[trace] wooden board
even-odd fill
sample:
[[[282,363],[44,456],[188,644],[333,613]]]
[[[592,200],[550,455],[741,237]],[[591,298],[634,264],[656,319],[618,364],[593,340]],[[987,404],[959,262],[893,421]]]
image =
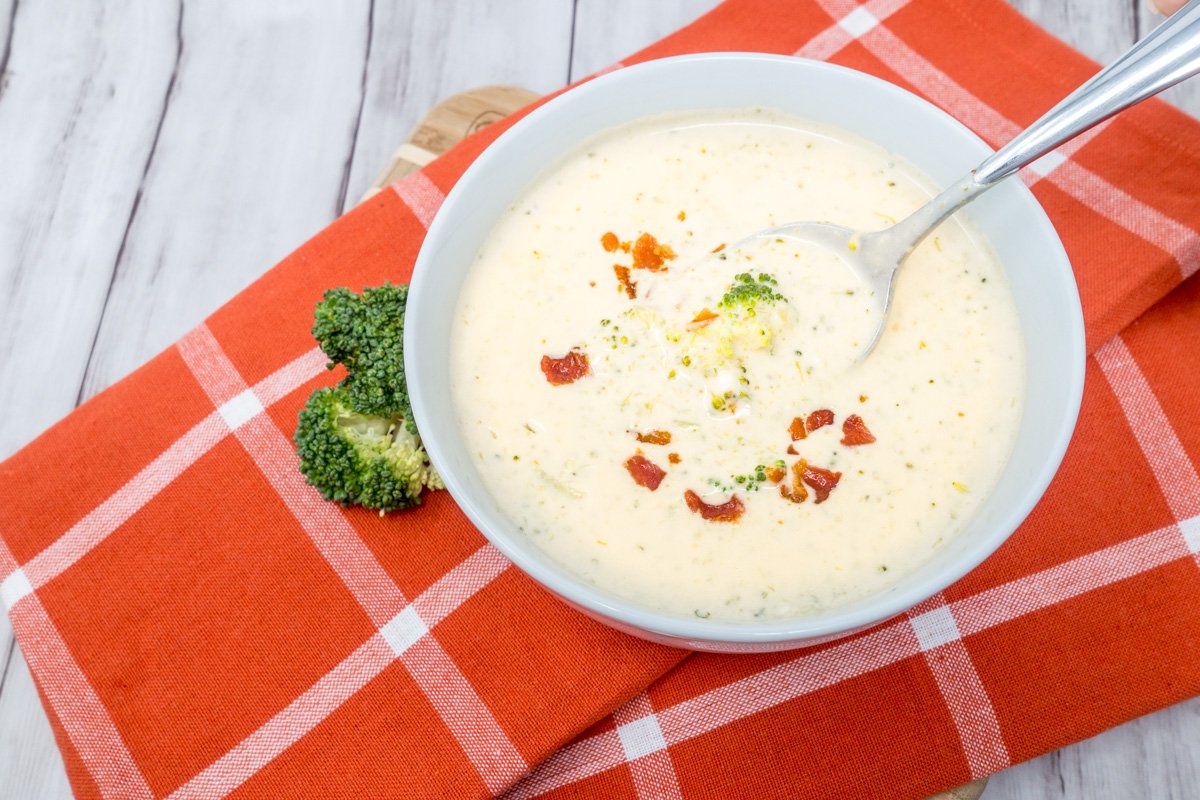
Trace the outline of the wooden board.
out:
[[[394,151],[386,167],[371,184],[363,196],[364,200],[406,175],[426,165],[448,150],[460,140],[538,99],[540,95],[525,89],[509,86],[485,86],[457,94],[439,103],[420,121],[407,140]]]

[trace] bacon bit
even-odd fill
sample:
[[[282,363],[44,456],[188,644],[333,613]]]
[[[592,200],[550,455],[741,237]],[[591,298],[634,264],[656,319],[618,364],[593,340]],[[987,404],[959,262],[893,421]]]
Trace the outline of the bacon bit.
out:
[[[600,241],[605,251],[610,253],[616,251],[620,245],[619,244],[619,240],[615,233],[609,231],[602,235]]]
[[[801,417],[795,417],[789,426],[788,431],[793,441],[804,439],[808,436],[805,429],[805,420]],[[790,445],[789,446],[789,452],[795,454]]]
[[[786,453],[790,455],[798,455],[798,451],[795,450],[794,446],[789,444],[787,448]]]
[[[813,412],[807,417],[806,426],[808,432],[812,432],[822,427],[833,424],[835,418],[833,412],[827,409],[821,409]]]
[[[668,459],[669,463],[674,464],[680,463],[681,459],[678,453],[668,453]]]
[[[590,287],[595,287],[596,285],[596,281],[592,280],[588,282]]]
[[[796,464],[804,464],[802,471],[802,478],[805,483],[814,490],[816,496],[815,503],[819,504],[828,498],[829,494],[837,485],[842,473],[808,465],[803,460]]]
[[[721,243],[710,252],[713,253],[717,253],[725,249],[726,245],[725,243]]]
[[[709,325],[719,317],[719,315],[706,308],[696,314],[692,321],[686,326],[688,330],[694,331],[699,330]]]
[[[562,385],[569,384],[591,373],[587,355],[578,349],[573,349],[561,358],[553,358],[547,355],[542,357],[540,366],[548,382],[553,385]]]
[[[868,396],[864,394],[860,394],[858,399],[860,403],[864,403],[868,400]]]
[[[744,512],[745,507],[741,500],[733,494],[727,502],[716,505],[705,503],[693,490],[688,489],[684,494],[687,505],[690,510],[701,515],[702,519],[719,522],[737,522]]]
[[[856,446],[874,443],[876,439],[866,426],[862,418],[858,415],[851,415],[844,420],[842,427],[844,435],[840,443],[847,446]]]
[[[764,468],[765,475],[770,482],[777,484],[786,476],[787,472],[784,468],[772,466]]]
[[[632,242],[628,241],[621,241],[619,247],[622,251],[626,253],[630,253],[632,246]]]
[[[786,484],[780,484],[779,489],[781,496],[793,503],[802,503],[807,499],[808,495],[807,489],[801,484],[796,484],[792,485]]]
[[[636,282],[630,280],[630,271],[629,267],[618,265],[612,265],[618,282],[618,291],[623,291],[629,299],[636,299]]]
[[[673,260],[677,256],[669,246],[661,244],[650,233],[643,233],[635,242],[632,249],[633,259],[633,269],[647,269],[651,271],[665,271],[664,260]]]
[[[639,442],[657,445],[665,445],[670,443],[672,439],[672,435],[669,431],[657,430],[653,430],[645,433],[634,433]]]
[[[655,464],[638,453],[627,460],[624,465],[633,479],[635,483],[652,491],[656,490],[667,473]]]
[[[793,503],[802,503],[808,498],[808,492],[802,481],[803,471],[807,465],[807,461],[800,459],[792,464],[793,479],[790,484],[784,484],[780,485],[780,492],[781,496]]]
[[[686,212],[682,210],[677,214],[677,219],[681,221],[687,220],[686,219]]]

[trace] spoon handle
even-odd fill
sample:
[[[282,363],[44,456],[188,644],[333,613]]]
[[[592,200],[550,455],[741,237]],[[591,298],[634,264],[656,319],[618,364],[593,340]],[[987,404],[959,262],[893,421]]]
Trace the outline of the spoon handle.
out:
[[[1115,114],[1200,72],[1200,0],[1192,0],[1119,58],[1073,92],[979,166],[974,174],[974,183],[989,186],[1017,171],[1063,143]]]

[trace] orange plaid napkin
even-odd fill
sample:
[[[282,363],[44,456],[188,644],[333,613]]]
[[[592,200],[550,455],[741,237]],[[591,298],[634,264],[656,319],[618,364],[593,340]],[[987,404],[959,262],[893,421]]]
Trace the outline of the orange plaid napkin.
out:
[[[566,608],[514,569],[470,527],[445,493],[434,493],[422,509],[386,517],[323,503],[298,475],[289,436],[308,392],[332,380],[308,333],[313,305],[325,287],[407,280],[424,230],[448,188],[504,125],[497,125],[335,222],[168,351],[81,408],[0,467],[0,592],[41,693],[79,797],[508,797],[664,798],[921,796],[1044,752],[1200,692],[1200,423],[1194,404],[1200,393],[1200,279],[1187,280],[1200,264],[1200,125],[1160,103],[1147,103],[1042,161],[1024,176],[1055,221],[1076,267],[1092,349],[1080,426],[1060,473],[1031,518],[997,554],[961,582],[909,613],[849,639],[802,651],[762,656],[692,656],[617,634]],[[1096,68],[995,0],[732,1],[629,61],[702,50],[756,50],[824,58],[876,74],[930,98],[995,144],[1010,137]]]

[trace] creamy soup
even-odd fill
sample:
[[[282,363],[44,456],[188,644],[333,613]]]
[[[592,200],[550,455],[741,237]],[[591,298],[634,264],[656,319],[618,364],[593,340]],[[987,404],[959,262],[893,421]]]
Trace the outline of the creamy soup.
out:
[[[955,217],[917,248],[901,272],[885,333],[870,358],[855,361],[881,314],[877,302],[834,253],[790,238],[734,244],[754,231],[796,220],[825,220],[868,231],[889,225],[922,204],[936,189],[924,175],[879,147],[844,131],[762,109],[657,116],[602,133],[547,169],[500,218],[480,249],[461,292],[451,343],[454,404],[467,444],[498,506],[538,547],[585,580],[642,605],[705,619],[749,620],[800,616],[880,591],[916,567],[961,529],[992,488],[1010,452],[1022,409],[1025,356],[1015,309],[1000,266],[976,230]]]

